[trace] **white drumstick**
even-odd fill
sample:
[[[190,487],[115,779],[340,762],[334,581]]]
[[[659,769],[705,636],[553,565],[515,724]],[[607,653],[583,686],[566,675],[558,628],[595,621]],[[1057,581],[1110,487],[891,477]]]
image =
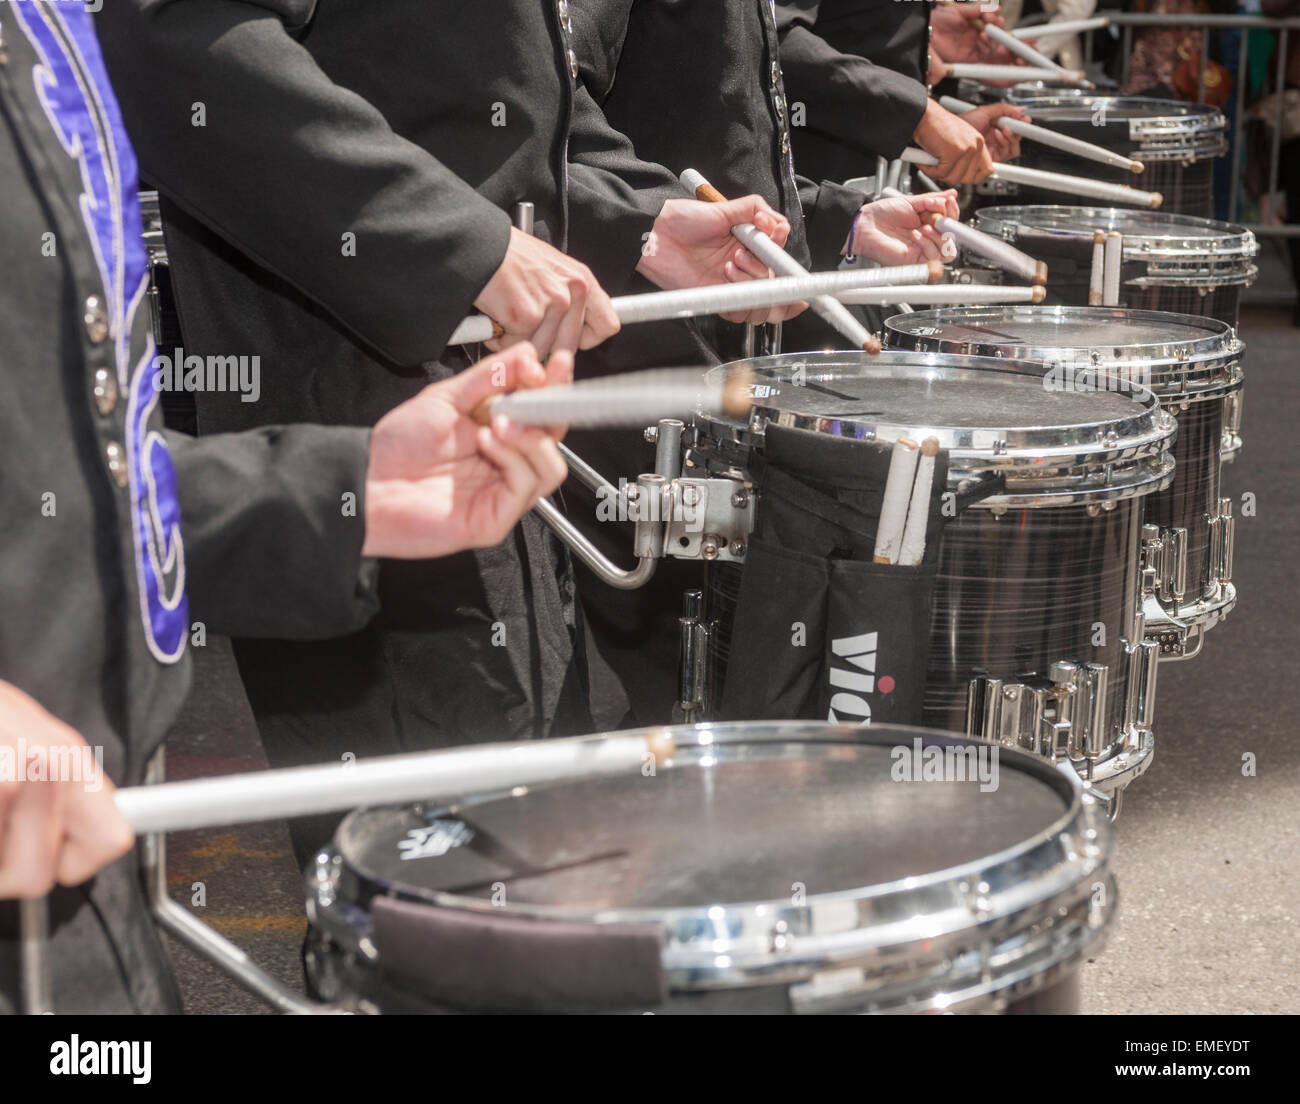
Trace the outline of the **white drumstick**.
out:
[[[1122,235],[1117,231],[1110,231],[1105,237],[1104,253],[1103,306],[1117,306],[1119,301],[1123,240]]]
[[[950,236],[969,251],[976,253],[992,261],[999,267],[1032,283],[1041,284],[1046,282],[1048,269],[1045,263],[1035,259],[1001,239],[994,237],[956,220],[937,214],[922,214],[922,221],[931,221],[937,230]],[[904,196],[897,189],[886,187],[881,192],[882,196],[892,198]],[[861,302],[855,299],[844,302]]]
[[[720,413],[743,418],[750,410],[753,375],[741,365],[716,377],[706,376],[702,369],[656,369],[582,380],[574,383],[513,391],[486,399],[473,411],[473,417],[483,425],[501,415],[520,425],[537,426],[567,425],[573,428],[601,428],[650,425],[666,418],[688,418],[696,412]]]
[[[853,305],[874,306],[929,305],[967,305],[1024,303],[1035,304],[1043,302],[1047,289],[1041,285],[1026,286],[987,284],[939,284],[935,285],[916,285],[864,290],[842,293],[839,297],[842,302]]]
[[[1145,167],[1143,162],[1129,158],[1106,148],[1022,120],[1003,117],[995,121],[999,128],[1045,145],[1071,153],[1083,158],[1127,170],[1135,174],[1141,173]],[[944,96],[940,98],[940,105],[956,114],[963,114],[974,110],[977,106],[950,96]]]
[[[749,222],[732,227],[731,232],[753,255],[779,275],[792,276],[807,275],[807,270],[766,234]],[[874,353],[880,351],[880,342],[841,303],[831,296],[817,296],[810,302],[811,308],[856,347]],[[717,203],[726,202],[726,198],[696,170],[688,168],[680,174],[681,183],[700,201]]]
[[[1071,84],[1082,87],[1089,83],[1083,80],[1064,77],[1057,69],[1009,65],[1001,65],[978,63],[955,62],[945,64],[950,76],[957,79],[970,79],[982,82],[1017,82],[1044,81]]]
[[[594,775],[640,772],[652,756],[659,765],[673,753],[673,742],[668,728],[613,736],[565,738],[363,759],[350,764],[334,763],[292,769],[256,771],[218,777],[119,789],[115,795],[117,808],[137,835],[248,823],[345,810],[367,806],[453,799],[470,794],[482,794]]]
[[[1019,27],[1011,31],[1011,35],[1019,39],[1030,40],[1051,36],[1080,33],[1109,26],[1111,21],[1106,15],[1075,20],[1065,20]]]
[[[1104,273],[1106,232],[1099,229],[1094,231],[1091,268],[1090,273],[1089,306],[1101,306],[1104,302],[1105,288]]]
[[[1081,196],[1103,199],[1121,206],[1128,205],[1156,208],[1162,204],[1163,198],[1159,192],[1148,192],[1123,185],[1004,163],[997,163],[990,178]],[[940,163],[932,155],[914,147],[907,147],[901,155],[903,161],[931,167]]]
[[[921,564],[925,550],[930,512],[930,502],[936,459],[940,447],[937,438],[929,437],[922,442],[898,561],[900,565],[915,566]]]
[[[1086,75],[1082,71],[1068,70],[999,26],[985,23],[981,29],[991,39],[1035,66],[1052,69],[1065,79],[1080,82],[1089,89],[1094,88],[1094,84],[1086,79]]]
[[[843,291],[901,283],[937,282],[943,278],[944,268],[939,261],[921,264],[818,273],[797,277],[781,277],[618,297],[610,300],[621,323],[628,324],[745,311],[809,300],[824,294],[835,295]],[[500,325],[484,314],[468,317],[458,325],[448,341],[449,345],[483,342],[505,334]]]
[[[874,562],[881,564],[897,564],[919,453],[918,443],[908,438],[899,438],[893,447],[886,483],[874,550]]]

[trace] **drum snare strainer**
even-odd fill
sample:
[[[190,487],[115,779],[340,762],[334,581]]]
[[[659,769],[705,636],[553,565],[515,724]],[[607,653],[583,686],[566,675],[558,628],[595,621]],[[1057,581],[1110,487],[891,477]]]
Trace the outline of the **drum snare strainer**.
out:
[[[1241,392],[1243,344],[1229,325],[1209,318],[1168,313],[1106,308],[1012,306],[928,311],[892,318],[886,324],[891,344],[934,351],[1035,358],[1051,364],[1065,376],[1080,369],[1101,371],[1147,382],[1180,424],[1174,450],[1177,466],[1171,487],[1147,499],[1142,544],[1141,575],[1147,635],[1169,659],[1197,655],[1206,631],[1218,624],[1236,604],[1236,590],[1231,580],[1234,538],[1231,500],[1220,495],[1225,401]]]
[[[321,995],[369,1011],[901,1012],[1077,1010],[1076,965],[1100,949],[1115,911],[1111,829],[1103,808],[1074,774],[1026,753],[917,729],[771,722],[673,728],[676,750],[651,776],[638,772],[479,795],[454,806],[362,809],[346,819],[308,877],[308,971]],[[944,780],[911,780],[917,760],[946,762]]]
[[[748,362],[755,378],[753,410],[747,425],[700,415],[687,465],[751,482],[765,427],[773,422],[834,436],[883,441],[936,437],[949,456],[949,491],[988,471],[1005,475],[1006,491],[965,511],[943,529],[933,598],[924,709],[925,723],[1023,748],[1058,761],[1068,760],[1098,787],[1113,795],[1145,770],[1151,761],[1156,645],[1144,640],[1139,583],[1141,502],[1172,481],[1174,422],[1150,391],[1136,384],[1120,391],[1082,392],[1045,387],[1046,366],[1040,362],[886,350],[876,357],[853,353],[790,354]],[[724,679],[738,587],[732,565],[710,565],[711,649],[719,677]],[[761,527],[764,505],[758,500],[756,518]]]

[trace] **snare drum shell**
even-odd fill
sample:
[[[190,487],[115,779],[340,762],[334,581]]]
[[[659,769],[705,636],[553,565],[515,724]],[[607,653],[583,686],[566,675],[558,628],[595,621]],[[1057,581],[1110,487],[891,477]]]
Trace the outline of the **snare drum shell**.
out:
[[[1216,625],[1236,597],[1212,560],[1214,519],[1219,513],[1226,408],[1241,395],[1242,381],[1239,360],[1243,347],[1228,325],[1191,316],[1118,310],[1113,308],[992,307],[969,310],[943,309],[897,316],[886,321],[887,343],[913,348],[1025,356],[1030,345],[1041,358],[1073,364],[1090,353],[1073,338],[1054,348],[1050,337],[1056,324],[1074,331],[1095,328],[1102,365],[1113,363],[1120,339],[1101,340],[1109,323],[1123,326],[1130,335],[1148,324],[1152,329],[1152,356],[1159,355],[1164,369],[1154,367],[1152,385],[1166,407],[1179,418],[1179,431],[1172,447],[1176,470],[1171,485],[1146,497],[1139,523],[1186,530],[1186,592],[1182,600],[1162,599],[1161,603],[1172,618],[1188,624]],[[1133,345],[1130,367],[1141,365],[1141,347]],[[1170,335],[1186,329],[1188,340],[1170,343]]]
[[[705,1013],[1021,1011],[1074,1010],[1076,966],[1101,947],[1118,902],[1109,866],[1113,835],[1104,810],[1074,776],[1033,755],[921,729],[769,722],[672,728],[674,751],[651,778],[638,771],[481,795],[450,806],[359,810],[347,818],[308,876],[308,976],[316,995],[362,1012],[571,1011]],[[619,977],[584,976],[584,949],[626,933],[661,946],[663,987],[654,1001],[601,1003],[600,993],[636,989]],[[976,779],[910,780],[897,774],[898,757],[924,752],[997,756],[997,785],[984,789]],[[412,925],[404,950],[382,936],[373,916],[398,908]],[[467,956],[446,967],[448,930],[470,933]],[[556,968],[547,955],[521,954],[522,949],[550,944],[568,964]],[[574,981],[587,995],[574,1004]]]
[[[1125,169],[1089,162],[1085,164],[1076,156],[1038,142],[1024,141],[1017,162],[1027,167],[1123,184],[1163,195],[1161,211],[1213,218],[1213,160],[1227,152],[1226,118],[1216,109],[1201,105],[1139,97],[1084,95],[1019,96],[1015,101],[1038,124],[1067,135],[1104,147],[1145,164],[1145,172],[1136,176]],[[1062,194],[1022,185],[1014,192],[1019,203],[1033,204],[1059,202]]]
[[[985,206],[975,215],[974,228],[1012,243],[1049,266],[1045,304],[1088,307],[1094,230],[1121,232],[1124,241],[1119,308],[1161,311],[1214,318],[1234,328],[1238,325],[1242,291],[1256,279],[1257,240],[1246,226],[1169,213],[1048,203],[1043,205]],[[987,267],[983,258],[967,255],[965,263],[994,282],[1008,282],[1008,276]]]

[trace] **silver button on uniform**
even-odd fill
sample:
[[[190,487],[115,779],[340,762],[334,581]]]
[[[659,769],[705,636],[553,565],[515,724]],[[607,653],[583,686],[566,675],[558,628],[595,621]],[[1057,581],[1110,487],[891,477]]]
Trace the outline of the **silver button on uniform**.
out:
[[[567,33],[572,32],[572,23],[570,13],[570,6],[567,0],[559,0],[557,7],[561,27]]]
[[[93,394],[96,408],[101,416],[106,416],[113,412],[116,405],[118,394],[116,380],[110,371],[104,368],[98,368],[94,375]]]
[[[101,344],[109,337],[109,321],[105,306],[100,297],[93,295],[86,299],[84,307],[84,321],[89,339],[95,344]]]
[[[118,486],[125,489],[129,482],[129,474],[126,461],[126,455],[123,446],[117,442],[110,442],[106,447],[106,455],[109,471]]]
[[[567,49],[567,55],[569,70],[572,78],[577,79],[579,75],[579,64],[575,52],[571,49]]]

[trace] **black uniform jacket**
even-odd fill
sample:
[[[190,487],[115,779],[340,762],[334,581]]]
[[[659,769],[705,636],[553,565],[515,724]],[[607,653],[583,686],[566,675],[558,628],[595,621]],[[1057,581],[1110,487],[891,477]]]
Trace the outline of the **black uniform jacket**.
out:
[[[665,199],[681,193],[671,172],[639,161],[577,84],[567,4],[542,0],[116,0],[96,16],[105,53],[146,172],[169,202],[168,249],[186,342],[198,352],[257,353],[263,357],[262,400],[253,404],[202,395],[199,405],[200,432],[289,419],[365,426],[427,381],[465,364],[444,345],[503,258],[515,203],[534,203],[537,234],[586,261],[614,294],[631,280],[643,239]],[[566,556],[532,515],[504,545],[483,552],[381,572],[382,624],[400,633],[404,658],[356,692],[376,702],[390,679],[402,686],[399,727],[434,731],[433,744],[548,733],[580,645]]]
[[[793,111],[802,111],[802,124],[793,129],[795,157],[800,170],[816,178],[841,181],[873,172],[875,156],[896,157],[909,143],[926,107],[930,3],[912,0],[777,0],[775,7],[780,39],[780,54]]]
[[[639,156],[665,165],[679,173],[688,166],[700,170],[723,194],[734,197],[757,192],[791,219],[792,229],[787,250],[803,263],[820,270],[835,267],[862,197],[859,193],[796,175],[791,153],[789,107],[783,82],[771,0],[571,0],[582,79],[612,126],[630,138]]]
[[[71,5],[0,2],[0,517],[0,677],[28,693],[102,752],[105,772],[120,785],[140,783],[147,760],[171,725],[189,688],[189,644],[200,621],[209,633],[260,632],[307,638],[353,631],[377,609],[362,551],[367,431],[298,426],[197,440],[163,434],[154,391],[135,165],[97,60],[88,23],[78,39],[57,13]],[[61,1012],[163,1011],[176,1008],[176,994],[129,855],[86,885],[52,895],[54,999]],[[18,989],[16,907],[0,902],[0,1011],[13,1009]],[[339,505],[345,492],[357,495],[358,513],[347,518]]]

